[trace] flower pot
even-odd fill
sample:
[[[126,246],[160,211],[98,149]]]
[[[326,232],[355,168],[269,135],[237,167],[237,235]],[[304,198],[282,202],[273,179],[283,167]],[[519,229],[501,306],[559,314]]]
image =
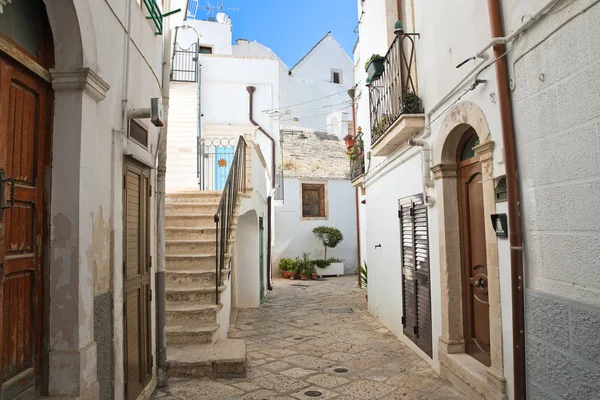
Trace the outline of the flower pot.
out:
[[[316,273],[311,273],[311,279],[315,280],[318,279],[318,274]]]
[[[300,275],[301,280],[309,280],[310,278],[310,276],[308,275]]]
[[[382,59],[378,59],[372,60],[369,64],[367,68],[367,74],[371,82],[374,80],[380,78],[384,71],[384,63],[385,59],[383,57]]]
[[[289,271],[283,271],[283,277],[284,279],[288,279],[290,276],[290,275]]]
[[[296,276],[294,275],[290,275],[289,278],[291,280],[295,280],[296,278]]]
[[[297,272],[295,271],[288,271],[288,277],[293,280],[294,279],[296,278]]]
[[[346,147],[349,148],[353,147],[355,144],[355,140],[353,139],[347,139],[349,140],[345,140]]]

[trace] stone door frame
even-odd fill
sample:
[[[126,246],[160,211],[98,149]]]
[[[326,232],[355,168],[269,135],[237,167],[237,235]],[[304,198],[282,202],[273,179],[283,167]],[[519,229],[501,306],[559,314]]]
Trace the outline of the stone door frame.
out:
[[[433,172],[436,182],[439,228],[439,239],[442,333],[439,338],[438,351],[441,374],[458,386],[471,398],[506,399],[506,380],[504,376],[501,305],[497,238],[491,223],[487,223],[490,215],[495,213],[493,162],[494,143],[491,139],[491,134],[485,115],[476,104],[463,100],[451,108],[443,122],[435,145]],[[487,367],[465,353],[462,273],[456,157],[459,143],[464,133],[470,126],[475,130],[479,138],[480,145],[473,148],[481,163],[484,201],[486,255],[488,270],[490,317],[491,367]]]

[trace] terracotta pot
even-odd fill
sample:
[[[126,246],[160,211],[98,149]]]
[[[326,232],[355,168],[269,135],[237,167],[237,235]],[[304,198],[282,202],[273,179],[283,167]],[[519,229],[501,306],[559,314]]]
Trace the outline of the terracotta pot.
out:
[[[288,279],[290,276],[289,271],[283,271],[283,278]]]
[[[309,280],[310,278],[310,276],[306,275],[300,275],[301,280]]]
[[[316,273],[311,273],[311,279],[315,280],[318,279],[318,274]]]
[[[292,280],[296,279],[297,272],[295,271],[288,271],[288,273],[289,279],[293,279]]]
[[[349,148],[353,147],[355,143],[355,140],[353,139],[347,139],[349,140],[345,140],[346,147]]]
[[[289,278],[291,280],[295,280],[296,279],[295,275],[290,275]]]

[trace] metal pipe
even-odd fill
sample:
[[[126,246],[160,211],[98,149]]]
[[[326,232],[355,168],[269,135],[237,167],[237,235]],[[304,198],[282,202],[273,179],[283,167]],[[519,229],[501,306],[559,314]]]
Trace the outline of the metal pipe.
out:
[[[513,348],[514,383],[514,399],[519,400],[526,398],[526,389],[524,317],[523,258],[523,249],[521,220],[519,206],[518,166],[517,167],[514,125],[511,102],[507,60],[504,56],[506,45],[498,40],[492,48],[496,59],[496,73],[503,142],[505,158],[506,182],[507,186],[509,215],[512,300]],[[488,8],[492,38],[503,38],[503,27],[500,0],[488,0]],[[548,10],[544,8],[529,20],[529,26],[543,14],[542,10]],[[526,29],[524,27],[510,36],[514,36]]]
[[[267,240],[268,244],[267,249],[267,273],[268,279],[267,284],[267,288],[270,292],[273,289],[272,284],[272,264],[271,260],[272,256],[272,248],[271,244],[272,238],[272,228],[271,230],[272,223],[272,198],[270,195],[267,199],[267,218],[268,216],[267,227],[268,230],[267,235]]]
[[[359,205],[359,201],[358,186],[355,189],[355,209],[356,217],[357,247],[358,287],[362,287],[361,277],[360,272],[361,261],[360,234],[360,220]],[[348,90],[348,94],[352,101],[352,110],[353,132],[355,139],[357,134],[356,120],[355,99],[355,87]],[[400,8],[400,0],[398,0],[398,5]]]
[[[275,183],[276,161],[275,157],[276,155],[276,146],[275,141],[272,136],[267,133],[253,118],[253,94],[256,89],[254,86],[249,86],[246,88],[249,94],[249,119],[252,124],[257,127],[259,131],[263,133],[270,141],[272,145],[272,173],[271,178],[272,184],[272,188],[275,189]]]

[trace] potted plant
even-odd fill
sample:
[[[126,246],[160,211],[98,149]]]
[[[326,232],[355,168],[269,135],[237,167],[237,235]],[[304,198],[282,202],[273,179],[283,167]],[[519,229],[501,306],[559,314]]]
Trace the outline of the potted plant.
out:
[[[301,280],[309,280],[310,278],[311,273],[310,270],[306,269],[302,269],[304,270],[301,270],[300,275]]]
[[[352,148],[355,144],[355,138],[353,135],[349,134],[347,134],[343,139],[347,148]]]
[[[419,97],[415,94],[410,92],[403,92],[402,97],[402,112],[408,114],[416,114],[422,112],[421,101]]]
[[[344,266],[342,260],[336,259],[327,259],[327,248],[334,248],[343,240],[343,236],[340,230],[334,227],[320,226],[313,229],[313,233],[321,242],[324,247],[324,253],[325,267],[320,266],[324,263],[316,263],[316,265],[322,269],[321,276],[328,275],[343,275],[344,271]]]
[[[365,261],[363,266],[359,266],[359,274],[360,286],[365,290],[368,286],[368,269],[367,264]],[[368,302],[368,294],[365,294],[365,297]]]
[[[373,54],[367,61],[365,64],[365,68],[369,81],[371,82],[376,79],[377,79],[383,74],[384,70],[384,66],[385,58],[378,54]]]
[[[289,271],[288,270],[289,278],[289,279],[294,280],[296,279],[297,274],[301,267],[301,261],[297,256],[295,260],[293,260],[293,261]]]
[[[279,268],[282,272],[283,274],[283,278],[288,279],[290,275],[290,271],[294,268],[294,262],[295,261],[290,258],[281,258],[279,262]]]
[[[316,280],[318,279],[318,275],[315,268],[314,264],[311,261],[310,272],[310,276],[312,280]]]

